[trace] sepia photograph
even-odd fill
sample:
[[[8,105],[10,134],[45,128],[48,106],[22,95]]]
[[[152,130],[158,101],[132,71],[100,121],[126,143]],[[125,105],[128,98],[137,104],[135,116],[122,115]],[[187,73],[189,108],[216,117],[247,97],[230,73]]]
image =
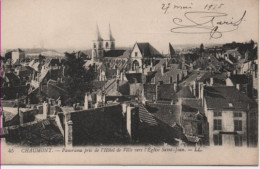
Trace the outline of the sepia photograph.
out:
[[[1,163],[8,165],[12,164],[69,165],[209,165],[217,166],[224,165],[247,165],[254,166],[258,165],[258,124],[258,90],[259,0],[86,0],[1,0]]]

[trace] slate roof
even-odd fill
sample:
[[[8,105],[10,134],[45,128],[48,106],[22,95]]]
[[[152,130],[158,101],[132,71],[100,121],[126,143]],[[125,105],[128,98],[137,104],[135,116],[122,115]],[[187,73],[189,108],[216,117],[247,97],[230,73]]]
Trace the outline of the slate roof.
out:
[[[185,86],[181,88],[176,94],[178,98],[194,98],[194,96],[190,89],[189,88],[191,87],[187,86]]]
[[[142,83],[142,75],[143,77],[142,73],[127,73],[125,74],[127,79],[129,83],[136,83],[134,82],[138,83]]]
[[[102,89],[105,85],[107,82],[108,81],[98,81],[96,80],[91,82],[92,89]]]
[[[137,43],[137,45],[141,52],[144,58],[145,57],[162,57],[162,55],[151,45],[149,44],[151,43]]]
[[[225,86],[226,84],[226,75],[222,73],[223,74],[213,74],[209,72],[207,72],[197,81],[200,82],[201,82],[205,84],[208,83],[210,83],[210,78],[213,77],[213,85],[216,86]]]
[[[176,92],[174,90],[174,84],[161,84],[160,86],[159,84],[158,95],[158,100],[175,100],[177,99]]]
[[[196,112],[197,114],[198,110],[201,114],[204,114],[203,106],[202,105],[202,101],[201,99],[193,98],[186,98],[184,99],[183,97],[182,102],[182,111],[185,112]]]
[[[238,74],[236,75],[232,75],[230,78],[234,84],[245,84],[249,83],[249,80],[247,75],[243,74]]]
[[[16,85],[19,85],[20,80],[18,76],[13,73],[5,73],[5,77],[9,80],[9,82],[13,83],[12,82]]]
[[[125,55],[123,54],[127,51],[125,50],[108,50],[110,51],[105,51],[104,53],[104,57],[119,57],[123,55]]]
[[[210,109],[246,109],[249,107],[247,106],[254,107],[258,105],[253,101],[253,100],[249,98],[244,94],[243,93],[238,91],[235,87],[231,86],[211,87],[205,86],[207,87],[204,87],[205,98],[207,103],[207,107]]]

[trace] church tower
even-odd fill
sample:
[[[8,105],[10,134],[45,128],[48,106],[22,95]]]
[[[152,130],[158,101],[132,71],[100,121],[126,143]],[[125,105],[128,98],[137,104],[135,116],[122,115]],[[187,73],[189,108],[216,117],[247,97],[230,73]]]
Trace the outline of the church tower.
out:
[[[92,57],[95,59],[96,58],[102,58],[104,56],[103,41],[105,40],[103,40],[99,31],[98,25],[96,25],[96,36],[94,40],[93,41],[92,53]]]
[[[115,48],[115,40],[112,34],[111,28],[109,23],[109,25],[108,40],[105,40],[104,43],[104,48],[106,51],[109,50],[114,50]]]

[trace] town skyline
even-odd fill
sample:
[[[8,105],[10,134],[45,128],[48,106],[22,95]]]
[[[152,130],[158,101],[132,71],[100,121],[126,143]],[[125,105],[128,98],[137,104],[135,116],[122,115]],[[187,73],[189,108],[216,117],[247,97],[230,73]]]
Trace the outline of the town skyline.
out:
[[[31,4],[31,0],[26,0],[21,3],[14,1],[12,2],[3,0],[2,4],[3,6],[2,29],[2,49],[17,48],[45,48],[58,49],[62,48],[75,49],[91,49],[92,41],[95,35],[96,27],[96,23],[100,27],[101,36],[105,38],[108,33],[108,25],[111,24],[112,33],[116,40],[117,47],[130,47],[136,42],[149,42],[155,46],[161,52],[166,53],[168,50],[168,43],[174,45],[195,44],[218,44],[229,43],[232,36],[233,41],[240,42],[248,41],[253,37],[258,37],[253,33],[257,32],[253,26],[251,32],[247,33],[248,26],[246,25],[254,25],[253,20],[254,12],[248,10],[242,24],[237,30],[228,33],[224,33],[222,38],[218,39],[210,39],[208,34],[196,34],[192,35],[182,34],[178,34],[169,32],[174,25],[171,21],[173,17],[181,17],[184,11],[179,10],[171,11],[165,14],[161,9],[162,1],[151,2],[151,7],[145,6],[145,1],[135,2],[119,2],[115,1],[108,2],[102,1],[99,3],[89,0],[87,4],[92,7],[86,10],[85,2],[81,0],[74,3],[67,1],[61,9],[58,4],[60,2],[42,1],[38,0]],[[242,15],[243,10],[229,13],[230,17],[237,19]],[[134,4],[139,7],[134,10],[129,9]],[[246,4],[244,8],[246,9],[251,7],[251,4]],[[193,9],[199,9],[202,7],[194,5]],[[118,10],[114,10],[114,5],[118,5]],[[14,6],[19,4],[19,9]],[[12,22],[7,22],[12,19]],[[258,40],[252,39],[256,42]],[[188,2],[184,1],[184,4]],[[241,36],[236,36],[238,34]]]

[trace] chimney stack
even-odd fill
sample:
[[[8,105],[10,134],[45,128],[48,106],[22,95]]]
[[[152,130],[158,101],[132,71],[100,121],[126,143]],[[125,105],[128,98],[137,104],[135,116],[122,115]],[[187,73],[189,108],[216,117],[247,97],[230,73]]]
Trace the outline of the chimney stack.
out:
[[[201,93],[203,83],[201,82],[200,81],[198,85],[198,89],[199,99],[201,99],[202,98]]]
[[[49,117],[50,111],[50,104],[45,102],[43,104],[43,113],[44,119],[47,119],[48,115]]]
[[[162,77],[164,74],[164,68],[165,70],[164,66],[165,65],[161,66],[161,73]]]
[[[240,90],[240,84],[236,84],[236,87],[239,92]]]
[[[72,147],[73,143],[73,122],[70,120],[66,122],[65,125],[65,146],[69,148]]]
[[[84,104],[84,110],[88,110],[88,95],[89,94],[85,93]]]
[[[177,113],[180,113],[180,116],[179,117],[181,118],[182,110],[182,98],[178,98],[178,102],[176,103],[177,107],[177,109],[180,111]],[[182,119],[177,119],[179,120],[179,124],[181,124],[181,120]]]
[[[18,113],[19,113],[19,120],[21,126],[24,122],[24,118],[23,113],[20,109]]]
[[[193,94],[196,98],[196,81],[194,81],[193,84]]]
[[[121,76],[120,75],[120,71],[121,70],[117,69],[117,77]]]
[[[231,74],[230,72],[227,72],[227,76],[228,78],[232,75]]]
[[[210,79],[210,86],[213,86],[214,82],[214,78],[212,76]]]
[[[177,83],[175,82],[173,84],[175,94],[177,91]]]
[[[126,118],[126,125],[127,131],[131,139],[132,137],[132,113],[133,107],[129,106],[127,107]]]

